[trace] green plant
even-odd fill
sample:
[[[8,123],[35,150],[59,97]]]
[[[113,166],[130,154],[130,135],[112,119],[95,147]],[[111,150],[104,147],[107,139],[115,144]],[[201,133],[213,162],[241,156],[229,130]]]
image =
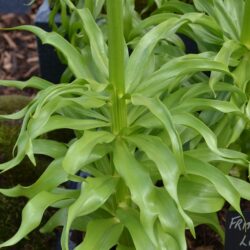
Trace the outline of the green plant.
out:
[[[88,8],[76,8],[70,0],[63,1],[80,19],[86,40],[83,47],[75,47],[55,32],[48,33],[36,27],[22,26],[14,29],[32,31],[45,43],[55,46],[65,57],[75,80],[69,83],[53,84],[38,78],[33,78],[23,83],[15,81],[0,81],[1,85],[15,86],[19,88],[32,87],[40,90],[37,96],[20,112],[0,117],[14,120],[23,117],[23,124],[16,146],[16,155],[11,161],[1,164],[0,169],[6,171],[17,166],[26,155],[35,164],[35,154],[43,154],[52,158],[51,163],[41,177],[32,186],[24,187],[19,185],[10,189],[0,189],[1,193],[11,197],[24,196],[30,199],[23,210],[21,227],[11,239],[0,245],[2,247],[13,245],[39,225],[43,214],[48,206],[59,209],[40,230],[48,233],[58,226],[63,226],[61,241],[62,249],[68,249],[69,232],[71,228],[85,232],[84,241],[74,249],[109,249],[114,246],[119,250],[132,249],[140,250],[167,249],[175,250],[186,249],[185,231],[188,227],[194,235],[195,225],[208,224],[224,237],[216,215],[226,201],[240,214],[240,198],[250,199],[249,183],[229,175],[229,171],[235,164],[246,171],[249,164],[248,155],[223,143],[218,131],[230,129],[231,124],[223,120],[240,119],[246,126],[249,122],[249,95],[241,88],[237,87],[237,73],[231,71],[231,66],[228,60],[219,60],[214,50],[208,49],[197,55],[185,55],[183,44],[175,32],[187,32],[192,24],[208,17],[203,14],[182,11],[183,15],[172,13],[165,13],[154,15],[138,23],[131,31],[129,35],[133,50],[130,55],[124,37],[123,4],[130,1],[106,0],[108,23],[108,43]],[[63,128],[75,131],[75,138],[66,143],[40,138],[44,133]],[[62,184],[69,180],[81,183],[81,190],[70,190],[63,188]],[[240,43],[248,46],[250,31],[245,28],[245,19],[243,27],[244,36]],[[80,171],[88,172],[89,177],[83,178],[76,175]],[[247,20],[249,12],[247,0],[244,15]],[[211,71],[211,77],[206,76],[203,71]]]

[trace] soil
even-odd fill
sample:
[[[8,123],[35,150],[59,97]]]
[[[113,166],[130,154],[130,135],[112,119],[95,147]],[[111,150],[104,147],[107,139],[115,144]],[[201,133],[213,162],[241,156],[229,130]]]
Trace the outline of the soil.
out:
[[[11,80],[26,80],[35,75],[39,75],[39,63],[37,51],[36,38],[31,34],[27,32],[15,31],[0,31],[0,79]],[[194,239],[189,232],[186,233],[188,246],[188,250],[222,250],[223,246],[218,236],[207,226],[203,225],[196,228],[196,239]],[[7,228],[13,234],[18,227],[18,223],[20,222],[20,213],[25,203],[25,199],[18,199],[18,205],[13,206],[16,202],[13,203],[13,199],[7,199],[0,195],[0,214],[8,213],[12,213],[13,218],[8,217],[5,221],[0,220],[0,227],[3,227],[5,232]],[[52,249],[56,249],[55,242],[56,238],[54,234],[47,236],[41,235],[37,230],[28,237],[31,240],[25,239],[15,247],[7,248],[13,250]],[[36,10],[42,1],[36,1],[31,10],[30,13],[24,15],[14,14],[5,14],[0,16],[0,27],[13,27],[18,25],[29,24],[33,23]],[[0,87],[0,95],[20,94],[31,96],[36,93],[32,90],[28,89],[24,91],[18,91],[13,88]],[[222,211],[218,215],[223,227],[225,223],[225,215],[228,208],[227,204]],[[8,183],[6,178],[0,178],[1,186],[13,184],[17,181],[11,180],[13,183]],[[38,177],[40,173],[38,172],[31,171],[31,174],[26,178],[30,181],[31,176],[34,178]],[[243,201],[242,206],[243,209],[250,211],[250,207],[249,202]],[[14,171],[13,176],[18,175]],[[15,226],[11,226],[14,222]]]

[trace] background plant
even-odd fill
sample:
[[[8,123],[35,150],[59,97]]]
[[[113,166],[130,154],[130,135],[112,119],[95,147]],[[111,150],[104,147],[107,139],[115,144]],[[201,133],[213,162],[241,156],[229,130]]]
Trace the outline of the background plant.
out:
[[[62,249],[68,249],[69,228],[86,232],[83,242],[74,249],[109,249],[114,246],[118,249],[186,249],[185,229],[189,228],[193,234],[195,226],[201,224],[209,224],[223,237],[223,233],[218,222],[216,212],[220,210],[226,201],[240,214],[240,198],[249,199],[249,183],[229,175],[229,171],[235,164],[244,170],[248,169],[249,162],[248,155],[235,148],[230,148],[231,143],[222,143],[219,131],[230,129],[233,124],[223,120],[230,119],[241,120],[246,126],[249,122],[248,110],[249,97],[246,91],[237,85],[237,74],[232,68],[231,60],[218,59],[221,52],[207,47],[199,54],[184,55],[185,47],[175,32],[182,32],[187,34],[193,24],[207,25],[198,20],[210,19],[203,13],[184,11],[177,13],[157,13],[139,22],[128,35],[131,43],[125,44],[123,25],[123,1],[107,0],[108,30],[108,41],[88,8],[76,8],[72,2],[63,1],[79,17],[86,39],[83,47],[75,47],[55,32],[46,32],[36,27],[22,26],[15,29],[32,31],[44,42],[55,46],[64,56],[75,79],[73,82],[56,85],[35,77],[23,83],[15,81],[0,81],[1,85],[14,86],[19,88],[32,87],[40,90],[37,96],[21,111],[11,115],[2,115],[1,118],[16,119],[23,118],[23,124],[15,149],[15,158],[0,165],[3,172],[15,167],[27,156],[35,164],[35,155],[42,154],[51,157],[51,163],[40,178],[33,185],[26,187],[19,185],[10,189],[0,189],[1,193],[10,196],[25,196],[30,200],[23,210],[22,223],[19,230],[11,239],[0,245],[2,247],[13,245],[39,225],[45,209],[50,206],[59,209],[42,228],[41,232],[49,232],[58,226],[64,226],[61,241]],[[66,143],[45,139],[40,136],[61,127],[75,131],[75,138]],[[63,188],[62,184],[70,180],[81,184],[81,190],[71,190]],[[244,40],[240,40],[242,48],[247,51],[247,41],[250,36],[243,23]],[[86,172],[90,175],[86,179],[76,175],[80,171]],[[249,1],[246,1],[243,16],[247,17]],[[244,62],[243,57],[238,57],[239,63]],[[210,78],[202,72],[211,72]]]
[[[195,41],[198,47],[199,51],[213,51],[216,55],[214,60],[223,62],[229,66],[229,70],[234,74],[234,78],[229,79],[225,74],[212,72],[210,77],[203,75],[209,82],[211,89],[221,81],[226,81],[231,84],[233,84],[245,94],[246,99],[233,96],[222,93],[219,98],[222,100],[229,100],[237,104],[247,115],[249,107],[247,103],[249,99],[249,82],[250,78],[246,72],[249,65],[249,29],[247,24],[249,20],[247,13],[249,10],[249,1],[209,1],[207,2],[196,0],[193,5],[187,5],[184,9],[184,5],[180,3],[178,13],[189,13],[194,16],[195,15],[191,13],[195,8],[203,13],[198,14],[196,19],[194,19],[179,31]],[[246,140],[242,139],[241,134],[243,133],[244,137],[248,137],[249,131],[249,122],[242,117],[229,116],[223,117],[217,114],[205,111],[201,113],[200,117],[208,124],[212,126],[217,135],[219,144],[224,147],[239,148],[245,152],[249,152],[246,145]],[[168,14],[172,6],[170,1],[161,9],[160,14],[156,13],[155,20],[157,16]],[[232,167],[232,165],[222,167],[227,173]],[[232,128],[227,127],[229,122]]]

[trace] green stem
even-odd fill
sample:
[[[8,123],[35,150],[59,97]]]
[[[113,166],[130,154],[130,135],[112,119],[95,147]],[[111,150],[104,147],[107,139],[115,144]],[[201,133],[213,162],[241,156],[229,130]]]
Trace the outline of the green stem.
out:
[[[241,41],[249,50],[250,48],[250,25],[249,27],[250,21],[250,0],[246,0],[245,3],[245,8],[244,12],[243,23],[241,33]]]
[[[124,58],[124,45],[123,22],[123,0],[107,0],[108,29],[109,56],[109,79],[112,86],[112,105],[111,109],[112,119],[112,130],[114,134],[119,134],[121,130],[127,126],[127,112],[125,98],[125,88],[124,71],[125,67]]]

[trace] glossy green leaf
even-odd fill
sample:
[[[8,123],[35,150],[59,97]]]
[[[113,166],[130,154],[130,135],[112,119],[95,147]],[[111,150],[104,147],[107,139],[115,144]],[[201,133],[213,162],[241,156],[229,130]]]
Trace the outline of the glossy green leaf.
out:
[[[230,38],[231,37],[235,40],[239,40],[240,33],[235,24],[236,22],[231,18],[230,13],[225,7],[224,1],[220,0],[216,0],[218,1],[214,1],[214,7],[215,17],[218,22],[225,32],[227,36],[228,34]],[[232,5],[231,8],[233,8]]]
[[[2,119],[17,120],[23,118],[25,115],[28,109],[28,106],[25,107],[19,111],[16,112],[11,114],[5,114],[7,115],[1,114],[0,117]]]
[[[0,193],[10,197],[15,197],[24,196],[30,199],[39,193],[43,191],[50,191],[68,180],[68,176],[62,169],[61,165],[62,161],[60,160],[56,160],[51,163],[37,181],[33,184],[29,186],[24,186],[18,185],[12,188],[8,189],[0,189]]]
[[[107,144],[113,141],[114,137],[111,133],[103,131],[97,131],[93,132],[91,131],[85,131],[84,135],[70,146],[63,161],[63,167],[65,171],[71,174],[74,174],[88,163],[89,158],[96,145],[104,143]]]
[[[192,156],[190,157],[199,158],[203,160],[201,161],[210,162],[217,162],[215,161],[222,162],[229,162],[240,165],[246,167],[248,166],[248,162],[247,160],[248,156],[245,154],[238,151],[236,151],[228,149],[220,149],[223,151],[228,155],[235,156],[232,158],[225,158],[212,151],[208,148],[199,148],[193,150],[185,151],[185,154]]]
[[[162,226],[163,231],[171,237],[164,237],[166,242],[165,243],[162,248],[166,247],[166,248],[170,247],[171,241],[173,245],[174,246],[170,249],[177,250],[186,250],[187,248],[185,233],[184,229],[186,228],[185,223],[182,216],[177,208],[175,203],[169,194],[163,189],[156,188],[153,193],[154,199],[154,201],[157,205],[158,214],[159,220]],[[172,214],[169,217],[168,214]]]
[[[249,53],[245,53],[244,57],[242,59],[239,63],[237,67],[233,72],[235,80],[235,84],[243,91],[245,92],[247,87],[247,85],[250,79],[250,73],[248,70],[248,69],[250,65],[250,55]]]
[[[110,248],[116,245],[123,230],[123,226],[119,221],[119,220],[115,218],[110,218],[112,219],[105,219],[97,220],[89,222],[87,229],[87,233],[84,238],[83,243],[82,243],[75,248],[75,250],[82,250],[97,249],[110,250]]]
[[[22,215],[22,222],[20,227],[16,234],[10,239],[0,245],[0,249],[1,248],[13,245],[20,241],[23,238],[27,235],[39,225],[42,219],[43,214],[46,209],[54,203],[60,200],[70,198],[67,194],[54,194],[44,191],[38,194],[27,203],[23,210]]]
[[[139,105],[146,106],[150,111],[163,125],[166,131],[169,135],[172,144],[172,148],[175,155],[176,155],[178,164],[180,164],[180,167],[182,171],[184,170],[183,155],[181,142],[177,131],[173,122],[173,120],[172,116],[166,106],[158,99],[147,98],[143,96],[135,95],[133,96],[132,97],[132,103],[135,105]]]
[[[35,88],[40,90],[45,89],[53,84],[45,80],[35,76],[34,76],[29,79],[30,80],[25,81],[21,81],[7,80],[0,80],[0,85],[3,86],[12,87],[23,90],[25,88]]]
[[[131,31],[129,36],[129,40],[132,40],[141,33],[148,28],[163,22],[163,21],[167,21],[165,20],[175,17],[176,19],[177,15],[176,14],[170,13],[162,13],[158,14],[155,14],[151,16],[148,17],[137,24]]]
[[[160,173],[164,183],[164,185],[168,191],[170,196],[178,203],[177,190],[177,185],[179,178],[182,173],[182,171],[175,158],[173,154],[168,147],[160,138],[152,136],[141,134],[136,135],[132,135],[125,138],[130,142],[134,144],[147,155],[148,158],[154,162],[158,169]]]
[[[188,111],[188,112],[199,111],[203,109],[212,109],[217,110],[224,113],[229,113],[234,112],[238,114],[242,114],[241,110],[234,104],[227,101],[214,100],[203,98],[191,98],[187,100],[182,102],[178,105],[176,106],[172,109],[171,110],[173,113],[177,112]]]
[[[160,173],[165,187],[169,194],[176,203],[179,210],[181,214],[191,229],[192,230],[193,225],[191,220],[185,213],[180,204],[177,192],[177,186],[179,178],[182,173],[182,171],[179,166],[177,161],[174,156],[169,149],[166,144],[165,144],[157,137],[150,136],[144,135],[133,135],[135,136],[126,137],[127,140],[132,142],[140,149],[145,152],[149,159],[153,161],[157,167]]]
[[[74,73],[76,77],[86,79],[92,79],[92,76],[89,69],[88,70],[88,65],[83,56],[68,42],[62,37],[58,34],[54,32],[47,32],[38,27],[34,26],[24,25],[23,26],[19,26],[11,29],[20,30],[24,30],[29,31],[33,33],[40,38],[43,43],[51,45],[57,48],[64,55],[67,60],[68,65],[73,73]]]
[[[172,18],[160,24],[153,29],[144,36],[140,41],[131,55],[126,68],[126,87],[130,92],[136,89],[142,78],[144,73],[144,68],[156,45],[160,40],[176,32],[178,28],[186,22],[185,20],[179,20],[176,18]],[[136,65],[140,65],[140,68],[134,67]]]
[[[242,13],[240,14],[243,14],[243,23],[241,31],[240,29],[241,35],[241,41],[249,50],[250,46],[250,32],[249,25],[250,19],[249,15],[250,9],[250,4],[249,0],[246,0],[245,3],[245,7],[244,14]],[[243,1],[238,1],[241,2]]]
[[[222,208],[224,204],[224,200],[219,194],[216,190],[212,183],[205,179],[205,178],[190,176],[181,178],[178,187],[178,191],[180,202],[183,208],[189,212],[200,213],[213,213],[218,211]]]
[[[32,141],[33,149],[34,154],[40,154],[48,156],[53,158],[56,159],[63,157],[66,153],[67,149],[67,146],[63,143],[52,140],[44,139],[37,139]]]
[[[187,101],[191,98],[197,98],[201,97],[205,94],[210,94],[212,93],[211,89],[207,83],[206,82],[202,82],[202,83],[193,84],[185,90],[180,100],[181,103],[185,101],[186,100]],[[218,84],[214,86],[214,91],[220,92],[224,91],[227,92],[234,93],[240,96],[240,98],[244,100],[246,97],[243,91],[242,91],[238,88],[235,86],[225,82],[218,82]]]
[[[213,166],[200,160],[193,158],[189,156],[185,156],[185,161],[187,168],[187,173],[200,176],[209,180],[214,186],[219,194],[233,206],[235,210],[241,214],[240,203],[240,195],[239,193],[222,172]]]
[[[220,224],[218,217],[216,213],[203,214],[193,213],[189,213],[191,218],[193,219],[196,225],[206,224],[210,226],[212,229],[216,231],[221,238],[223,243],[224,241],[224,232]]]
[[[241,197],[245,199],[250,200],[250,190],[249,192],[250,185],[249,183],[243,180],[236,178],[232,176],[227,176],[228,179],[236,189],[241,195]]]
[[[57,227],[61,226],[65,226],[66,222],[68,222],[64,219],[67,218],[68,208],[63,207],[53,214],[50,218],[46,223],[46,224],[42,226],[39,231],[43,233],[50,233],[54,231]],[[73,222],[71,227],[73,230],[86,231],[88,223],[91,221],[105,218],[109,218],[110,216],[108,213],[103,210],[98,210],[88,215],[83,216],[79,217]]]
[[[235,24],[237,30],[240,30],[242,26],[243,22],[244,8],[246,9],[244,0],[235,1],[233,0],[226,0],[224,1],[225,7],[225,9],[229,11],[227,12],[231,14],[230,15]]]
[[[194,12],[195,9],[194,9],[193,5],[185,3],[185,2],[178,1],[174,0],[170,0],[161,6],[156,12],[163,12],[180,13],[182,14],[190,12]]]
[[[200,134],[201,134],[211,151],[213,151],[217,154],[223,157],[228,158],[239,158],[239,159],[243,156],[240,154],[236,155],[228,154],[224,151],[219,149],[217,143],[217,139],[215,134],[211,131],[209,127],[208,127],[200,120],[194,116],[187,113],[181,113],[173,116],[173,119],[176,124],[187,126],[194,129]],[[241,159],[244,160],[244,159],[245,158]]]
[[[103,0],[96,0],[94,1],[90,0],[86,0],[84,4],[85,4],[84,6],[89,9],[90,9],[90,10],[92,13],[94,17],[98,17],[103,7],[105,1]]]
[[[114,155],[113,159],[114,161],[115,169],[124,180],[126,184],[130,190],[131,194],[131,198],[139,207],[142,213],[141,218],[142,216],[142,223],[149,236],[152,241],[156,241],[152,226],[156,218],[156,212],[154,206],[152,207],[149,206],[150,202],[150,197],[153,191],[154,186],[148,172],[142,166],[134,157],[129,151],[124,141],[120,140],[115,141]],[[140,180],[139,182],[137,176],[140,176]]]
[[[150,240],[145,232],[143,227],[140,221],[139,213],[135,210],[131,208],[126,208],[122,209],[118,209],[116,213],[121,222],[129,231],[134,242],[135,248],[138,250],[145,250],[160,249],[155,246]]]
[[[18,146],[16,156],[12,159],[6,162],[0,164],[0,170],[2,170],[2,172],[9,170],[17,165],[22,161],[26,154],[32,157],[32,145],[31,140],[27,133],[23,133],[18,139]],[[33,163],[35,163],[34,161]]]
[[[97,177],[93,178],[91,177],[87,177],[86,182],[82,182],[81,193],[77,200],[70,206],[68,211],[67,222],[63,230],[62,238],[61,239],[62,249],[68,250],[69,233],[70,227],[74,220],[78,217],[89,214],[93,212],[103,205],[110,196],[115,190],[118,180],[119,179],[111,176],[105,176],[103,177]]]
[[[193,0],[194,2],[195,7],[200,11],[208,13],[209,15],[213,15],[214,12],[213,7],[213,0],[209,0],[205,1],[201,0]]]
[[[84,8],[85,9],[75,9],[78,14],[82,22],[84,28],[88,36],[92,53],[93,59],[99,70],[103,75],[104,79],[108,79],[108,65],[107,48],[103,35],[100,29],[94,20],[88,9]]]
[[[232,40],[227,40],[222,46],[222,47],[218,53],[215,58],[215,62],[216,61],[223,63],[228,66],[229,66],[230,60],[232,55],[236,50],[240,48],[240,44],[239,44]],[[209,81],[209,85],[214,92],[214,85],[224,76],[222,73],[218,72],[212,72]]]
[[[48,121],[43,127],[39,129],[35,128],[30,128],[32,135],[32,136],[36,137],[42,134],[44,134],[51,131],[59,129],[63,129],[82,130],[87,130],[92,129],[105,127],[109,127],[110,125],[111,124],[102,121],[86,119],[75,119],[58,115],[55,115],[50,117]]]
[[[135,91],[141,94],[148,96],[153,96],[167,89],[171,82],[177,80],[177,86],[180,81],[188,76],[190,76],[195,73],[202,71],[208,71],[213,70],[223,72],[226,74],[231,75],[225,65],[219,62],[217,62],[209,58],[208,59],[209,55],[199,54],[201,55],[187,55],[177,58],[175,58],[168,62],[162,65],[162,67],[156,71],[147,79],[141,83]]]

